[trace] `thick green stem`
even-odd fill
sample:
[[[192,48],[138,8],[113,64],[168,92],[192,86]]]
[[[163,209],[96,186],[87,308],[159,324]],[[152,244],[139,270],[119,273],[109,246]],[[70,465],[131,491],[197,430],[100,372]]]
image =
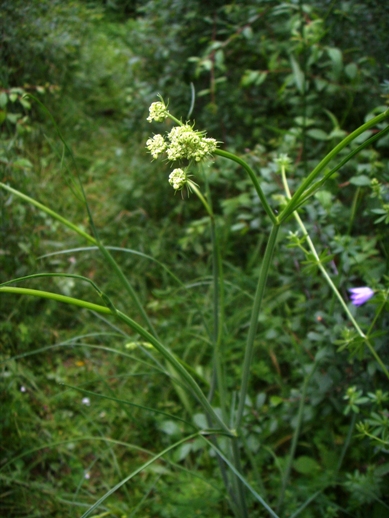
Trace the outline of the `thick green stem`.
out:
[[[364,149],[383,137],[389,132],[389,126],[388,126],[364,142],[359,146],[352,151],[333,168],[325,174],[320,180],[309,187],[303,194],[297,204],[293,207],[287,206],[285,210],[282,213],[282,217],[281,221],[284,221],[293,211],[298,209],[301,206],[314,194],[322,187],[331,176],[341,168],[356,155]]]
[[[228,159],[234,161],[244,168],[250,177],[255,189],[266,212],[274,225],[277,223],[277,219],[268,203],[264,194],[261,188],[258,180],[254,172],[245,161],[233,154],[219,149],[214,150],[214,154]]]
[[[327,154],[302,183],[291,198],[287,206],[278,216],[278,221],[281,222],[285,220],[297,207],[303,194],[310,186],[315,179],[333,158],[343,149],[357,137],[365,131],[369,129],[389,117],[389,110],[386,110],[385,112],[376,117],[375,117],[364,124],[345,138]]]
[[[271,231],[261,266],[256,292],[253,305],[249,330],[246,347],[243,366],[241,386],[239,396],[239,402],[237,414],[235,422],[235,428],[239,430],[242,420],[248,388],[249,379],[255,338],[257,330],[259,313],[260,311],[268,275],[275,246],[279,229],[279,225],[274,225]]]
[[[245,488],[240,478],[235,475],[234,480],[235,490],[237,495],[240,517],[238,518],[248,518],[248,512],[247,505]],[[237,471],[241,474],[243,472],[241,464],[241,459],[239,446],[237,437],[236,439],[232,439],[232,450],[234,465]]]

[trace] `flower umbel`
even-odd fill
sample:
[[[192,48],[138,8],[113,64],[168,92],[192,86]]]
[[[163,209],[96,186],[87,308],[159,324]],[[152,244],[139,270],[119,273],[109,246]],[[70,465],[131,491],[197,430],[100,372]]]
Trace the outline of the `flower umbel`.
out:
[[[177,168],[172,171],[169,176],[169,182],[175,190],[180,190],[186,185],[187,181],[187,177],[186,173],[183,169],[179,168]]]
[[[174,127],[167,136],[171,144],[167,148],[168,159],[172,161],[184,158],[189,160],[193,159],[197,162],[201,161],[204,157],[213,153],[217,146],[217,141],[212,138],[205,138],[205,133],[195,130],[188,124],[185,125]]]
[[[161,122],[166,118],[168,117],[168,111],[166,105],[162,102],[154,102],[150,105],[149,112],[149,117],[146,119],[151,123],[152,121]]]
[[[162,135],[158,134],[156,134],[151,138],[146,141],[146,146],[149,151],[154,159],[158,158],[158,155],[162,153],[166,150],[167,146],[167,145]]]
[[[350,298],[353,305],[358,306],[362,305],[366,302],[371,298],[372,298],[374,294],[374,290],[368,287],[359,287],[355,288],[352,288],[348,290],[350,294]]]

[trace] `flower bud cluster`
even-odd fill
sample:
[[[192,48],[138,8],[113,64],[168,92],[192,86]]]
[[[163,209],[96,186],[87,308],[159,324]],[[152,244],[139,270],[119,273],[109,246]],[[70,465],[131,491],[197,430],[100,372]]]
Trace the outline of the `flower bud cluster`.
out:
[[[184,124],[186,125],[174,127],[168,135],[169,144],[167,147],[167,155],[169,160],[173,161],[183,159],[194,160],[198,162],[215,151],[217,146],[217,141],[212,138],[206,138],[204,132],[196,131],[188,124]]]
[[[146,119],[151,123],[152,121],[161,122],[166,118],[168,117],[168,111],[166,105],[162,102],[153,102],[150,107],[149,110],[149,117]]]
[[[167,147],[167,145],[162,135],[158,134],[156,134],[151,138],[146,141],[146,146],[149,151],[154,159],[157,159],[159,155],[165,151]]]
[[[184,124],[186,125],[174,127],[169,133],[166,140],[161,134],[157,134],[146,141],[146,146],[155,160],[162,153],[166,151],[169,160],[174,161],[182,159],[193,160],[198,162],[210,155],[217,149],[217,141],[212,138],[206,138],[204,132],[196,131],[188,124]]]
[[[179,168],[177,168],[172,171],[169,176],[169,182],[172,187],[176,190],[180,190],[186,185],[187,181],[187,177],[186,173],[183,169]]]
[[[282,153],[274,160],[276,164],[278,164],[280,168],[284,167],[286,170],[292,161],[288,156],[287,154]]]
[[[157,134],[150,138],[146,142],[146,147],[154,159],[158,159],[159,155],[166,152],[167,157],[169,161],[185,160],[198,162],[214,153],[217,148],[218,142],[212,138],[207,138],[205,132],[195,130],[190,124],[186,123],[175,127],[165,136]],[[161,97],[161,102],[155,102],[150,105],[148,122],[156,121],[160,122],[170,115]],[[173,170],[169,177],[169,182],[175,190],[181,190],[188,183],[187,172],[179,168]],[[174,120],[178,121],[171,116],[170,117]]]

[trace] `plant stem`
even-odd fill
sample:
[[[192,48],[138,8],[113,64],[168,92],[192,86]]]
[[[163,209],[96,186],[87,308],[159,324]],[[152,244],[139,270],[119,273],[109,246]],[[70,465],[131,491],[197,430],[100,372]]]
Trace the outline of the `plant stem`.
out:
[[[243,484],[240,478],[235,475],[233,480],[234,480],[238,503],[240,514],[240,518],[248,518],[248,512],[246,498],[245,489]],[[239,473],[242,474],[241,458],[239,446],[237,437],[236,439],[232,439],[232,455],[234,466]]]
[[[107,314],[113,314],[110,308],[92,303],[82,300],[54,293],[39,290],[23,288],[14,287],[10,287],[0,287],[0,292],[10,293],[40,297],[66,303],[87,309],[93,311],[100,313]]]
[[[226,392],[225,385],[223,364],[221,351],[223,328],[223,283],[220,253],[215,222],[214,219],[211,219],[211,230],[213,254],[213,268],[214,290],[213,296],[214,318],[214,360],[220,404],[224,421],[228,423]]]
[[[315,370],[315,364],[310,373],[306,375],[304,380],[299,407],[298,410],[296,427],[293,436],[290,451],[289,457],[287,463],[283,476],[281,489],[276,509],[278,513],[282,509],[285,493],[286,488],[289,480],[290,473],[296,450],[298,440],[300,432],[303,415],[303,413],[308,384]]]
[[[297,204],[293,208],[288,205],[282,213],[282,219],[280,214],[280,220],[283,221],[295,210],[305,203],[319,188],[323,186],[326,181],[337,171],[342,167],[356,155],[361,151],[368,146],[372,144],[384,136],[389,132],[389,125],[378,133],[368,139],[352,151],[333,168],[329,171],[317,182],[309,187],[303,194]]]
[[[214,353],[214,362],[216,378],[216,383],[219,393],[220,406],[222,411],[223,420],[227,423],[227,407],[225,386],[221,352],[220,350],[222,339],[223,315],[223,295],[224,291],[223,287],[222,268],[222,264],[217,236],[216,225],[209,192],[208,193],[208,202],[196,185],[189,180],[190,189],[196,194],[202,203],[210,217],[212,250],[213,254],[213,283],[214,287],[213,294],[213,311],[214,327],[213,331]]]
[[[313,243],[297,211],[296,210],[293,214],[299,225],[313,255],[321,272],[343,308],[347,316],[353,325],[358,334],[364,341],[368,348],[389,380],[389,372],[388,370],[370,342],[368,336],[365,335],[354,318],[344,300],[321,262]],[[283,183],[287,198],[292,199],[286,177],[285,167],[282,165],[281,171]]]
[[[262,262],[255,296],[252,311],[248,336],[247,341],[243,366],[241,386],[239,396],[239,402],[235,424],[236,431],[240,429],[241,424],[244,411],[245,403],[248,387],[255,338],[258,325],[258,320],[268,275],[275,246],[279,229],[279,225],[273,225]]]
[[[106,260],[111,266],[134,302],[139,312],[149,328],[156,337],[157,334],[137,295],[113,257],[105,247],[101,243],[98,239],[96,239],[62,216],[34,199],[7,185],[0,182],[0,187],[24,200],[41,210],[72,230],[92,244],[97,246]]]
[[[250,177],[255,189],[266,212],[274,225],[277,223],[277,219],[268,203],[264,194],[261,188],[258,180],[254,172],[246,162],[237,156],[229,152],[218,149],[214,150],[214,154],[228,159],[234,161],[244,168]]]
[[[346,440],[342,449],[342,451],[336,468],[336,472],[337,474],[341,467],[346,453],[351,441],[352,435],[354,428],[357,414],[356,416],[355,412],[352,417],[347,435]]]
[[[141,335],[145,340],[153,345],[157,351],[159,351],[180,376],[204,409],[221,428],[226,435],[232,437],[236,437],[236,433],[230,430],[220,417],[219,417],[210,404],[199,386],[179,360],[153,335],[135,321],[114,307],[110,308],[91,303],[86,301],[54,293],[31,289],[12,287],[1,287],[0,292],[28,295],[50,299],[70,304],[100,313],[111,314],[126,324],[132,329]]]
[[[328,153],[301,184],[294,194],[287,206],[278,216],[278,221],[281,222],[296,209],[304,192],[332,159],[343,149],[357,137],[365,131],[384,120],[389,116],[389,109],[370,120],[358,128],[344,139]]]

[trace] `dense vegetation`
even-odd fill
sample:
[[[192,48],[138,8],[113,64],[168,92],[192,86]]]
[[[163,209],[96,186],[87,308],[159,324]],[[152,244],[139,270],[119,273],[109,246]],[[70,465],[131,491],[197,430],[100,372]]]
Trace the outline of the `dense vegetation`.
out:
[[[252,167],[274,215],[282,214],[287,201],[281,171],[284,164],[292,194],[326,154],[357,128],[386,112],[389,96],[389,7],[383,2],[348,0],[343,2],[158,0],[140,1],[1,0],[0,4],[1,46],[0,93],[0,219],[0,283],[41,272],[67,275],[30,278],[13,286],[42,290],[109,306],[110,302],[146,328],[180,358],[221,416],[225,391],[227,411],[234,415],[241,391],[242,364],[257,283],[272,223],[244,168],[217,155],[190,171],[211,208],[211,219],[197,193],[175,193],[169,184],[170,162],[152,159],[144,146],[151,135],[172,130],[173,120],[148,123],[148,109],[159,93],[176,119],[196,121],[194,126],[219,142],[219,149],[234,153]],[[255,336],[250,378],[238,444],[242,473],[249,484],[280,517],[388,517],[389,445],[388,333],[389,285],[389,139],[384,118],[343,148],[339,156],[322,171],[324,175],[343,160],[349,159],[297,210],[320,258],[315,256],[296,219],[291,214],[280,228]],[[168,368],[162,355],[142,334],[107,316],[53,300],[2,292],[0,296],[1,422],[0,515],[10,517],[81,517],[99,498],[158,453],[198,430],[207,430],[216,424]],[[176,447],[121,486],[90,515],[96,517],[186,517],[270,516],[253,493],[242,489],[215,452],[215,444],[230,458],[229,436],[204,433]],[[96,239],[99,248],[8,188],[13,188],[61,214]],[[374,290],[375,295],[359,307],[351,304],[349,289],[363,286]],[[109,248],[131,287],[107,265],[100,243]],[[221,348],[223,391],[216,384],[215,350]],[[249,514],[239,514],[233,495],[245,492]],[[347,306],[343,307],[322,271],[324,267]],[[232,488],[225,489],[224,473],[228,471]],[[101,292],[95,292],[87,280],[95,282]],[[365,336],[358,334],[350,316]]]

